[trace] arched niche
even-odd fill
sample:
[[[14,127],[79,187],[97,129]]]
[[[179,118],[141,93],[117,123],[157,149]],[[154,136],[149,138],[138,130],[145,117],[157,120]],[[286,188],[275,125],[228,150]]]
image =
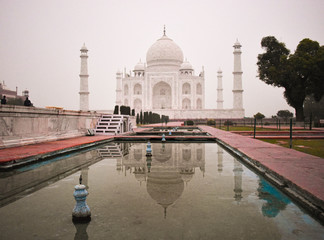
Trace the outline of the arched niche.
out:
[[[135,84],[134,89],[134,95],[141,95],[142,93],[142,88],[141,84],[137,84],[139,83]]]
[[[191,109],[191,103],[190,99],[186,98],[185,97],[182,101],[182,109]]]
[[[182,86],[182,94],[191,94],[191,87],[189,83],[184,83]]]
[[[202,93],[202,86],[199,82],[196,87],[196,94],[197,94],[201,95]]]
[[[161,81],[154,85],[153,89],[153,93],[152,100],[153,98],[152,106],[153,104],[153,109],[171,109],[172,105],[172,94],[171,86],[165,82],[163,81]]]
[[[197,99],[196,105],[197,103],[196,107],[197,105],[197,109],[202,109],[202,100],[201,99]]]
[[[124,87],[124,95],[128,95],[129,88],[127,84],[125,84]]]
[[[142,107],[142,101],[141,100],[137,98],[136,100],[135,98],[134,104],[134,108],[136,112],[137,113],[141,111]]]

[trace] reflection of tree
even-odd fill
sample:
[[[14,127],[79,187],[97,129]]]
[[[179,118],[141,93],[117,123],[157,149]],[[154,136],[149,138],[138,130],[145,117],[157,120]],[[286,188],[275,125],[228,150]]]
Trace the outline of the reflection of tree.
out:
[[[259,182],[258,194],[259,198],[266,201],[267,202],[263,204],[262,208],[262,212],[264,216],[271,217],[276,217],[280,211],[280,210],[284,210],[286,207],[291,201],[284,195],[278,190],[263,179],[261,178]]]

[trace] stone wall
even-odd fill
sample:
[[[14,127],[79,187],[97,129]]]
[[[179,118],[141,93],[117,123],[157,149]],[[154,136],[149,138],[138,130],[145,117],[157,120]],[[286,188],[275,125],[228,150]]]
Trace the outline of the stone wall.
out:
[[[193,110],[166,110],[168,109],[163,110],[159,109],[157,110],[153,109],[152,112],[157,113],[161,115],[165,115],[169,116],[170,119],[208,119],[206,118],[215,119],[231,119],[244,118],[245,113],[245,109],[215,109]]]
[[[94,128],[100,114],[93,112],[74,111],[58,109],[49,109],[29,107],[6,105],[0,105],[0,148],[18,146],[35,143],[68,138],[86,135],[87,129]]]

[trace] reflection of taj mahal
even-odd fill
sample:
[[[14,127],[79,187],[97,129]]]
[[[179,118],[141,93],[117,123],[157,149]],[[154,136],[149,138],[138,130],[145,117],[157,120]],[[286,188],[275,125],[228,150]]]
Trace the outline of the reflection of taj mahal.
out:
[[[234,45],[234,66],[233,105],[233,109],[223,109],[222,71],[218,70],[217,109],[205,109],[205,76],[204,69],[197,75],[192,66],[188,61],[184,59],[182,50],[173,40],[167,37],[164,30],[163,36],[154,43],[149,49],[146,55],[146,64],[140,61],[134,68],[133,73],[117,72],[116,105],[125,105],[135,109],[136,113],[142,111],[152,111],[159,114],[167,115],[171,118],[238,118],[244,117],[242,80],[241,59],[241,45],[237,41]]]
[[[181,196],[185,190],[186,186],[190,186],[190,182],[198,173],[202,179],[205,175],[205,143],[179,143],[175,144],[169,143],[152,143],[152,157],[146,157],[146,144],[138,143],[131,143],[125,142],[121,143],[110,143],[97,150],[102,158],[115,158],[117,162],[117,172],[124,172],[125,176],[129,173],[134,175],[140,186],[145,184],[148,195],[163,208],[165,214],[168,207],[176,202]],[[234,160],[234,190],[235,194],[234,198],[238,203],[242,198],[242,165],[236,160]],[[218,172],[223,173],[223,152],[221,148],[218,148],[217,156],[218,160]]]
[[[133,173],[140,184],[146,183],[147,191],[151,198],[164,208],[165,214],[167,207],[173,204],[182,194],[186,185],[193,177],[197,169],[204,174],[205,168],[205,144],[200,144],[182,143],[176,144],[154,143],[152,145],[153,157],[146,157],[146,145],[139,143],[132,143],[131,147],[129,143],[121,143],[119,146],[112,143],[98,150],[102,157],[117,157],[117,170],[120,171],[124,169],[125,174],[128,172]]]

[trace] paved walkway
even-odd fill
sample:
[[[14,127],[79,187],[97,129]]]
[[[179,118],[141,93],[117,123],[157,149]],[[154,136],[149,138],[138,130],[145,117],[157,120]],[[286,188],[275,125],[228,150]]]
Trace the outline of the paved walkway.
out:
[[[4,149],[0,149],[0,163],[21,160],[32,157],[38,155],[42,155],[70,148],[81,146],[87,144],[94,143],[100,141],[102,141],[113,138],[115,136],[84,136],[82,137],[78,137],[69,139],[53,141],[36,144],[10,148]]]
[[[248,137],[238,135],[230,132],[224,131],[208,126],[198,126],[203,130],[208,132],[223,142],[247,156],[259,164],[263,166],[268,170],[276,175],[287,184],[293,185],[295,187],[303,194],[309,194],[309,197],[313,199],[324,209],[324,159],[322,158],[303,153],[295,150],[268,143]]]

